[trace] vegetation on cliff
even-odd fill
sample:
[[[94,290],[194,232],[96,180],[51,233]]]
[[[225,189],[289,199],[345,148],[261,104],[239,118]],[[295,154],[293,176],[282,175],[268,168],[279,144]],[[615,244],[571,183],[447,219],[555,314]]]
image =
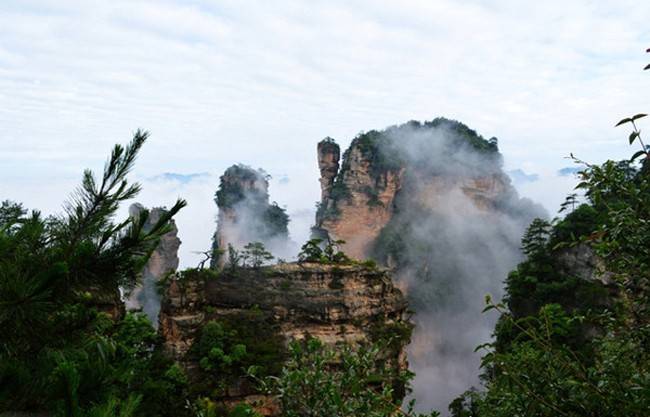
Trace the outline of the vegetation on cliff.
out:
[[[270,243],[279,239],[284,241],[288,240],[288,229],[289,217],[284,209],[275,202],[269,203],[268,182],[270,176],[262,170],[255,170],[247,166],[241,164],[230,166],[220,178],[220,183],[214,199],[219,209],[219,222],[217,230],[213,238],[212,257],[211,267],[216,268],[219,264],[219,260],[225,253],[229,243],[239,248],[249,242],[257,242]],[[238,241],[227,241],[234,238]]]
[[[220,184],[215,196],[215,202],[220,209],[235,209],[239,203],[258,213],[263,222],[260,226],[260,236],[264,237],[268,236],[287,235],[289,219],[286,210],[280,207],[274,202],[269,205],[268,182],[270,176],[262,170],[255,170],[247,166],[241,164],[234,165],[227,169],[220,179]]]
[[[584,164],[578,189],[584,190],[586,202],[552,226],[540,220],[534,221],[524,238],[523,246],[528,258],[507,278],[507,295],[503,304],[488,300],[487,310],[495,309],[501,313],[495,342],[484,346],[489,351],[482,359],[486,392],[469,391],[450,406],[453,416],[495,416],[516,415],[539,416],[645,416],[650,408],[650,290],[650,184],[648,150],[641,140],[635,121],[646,115],[640,114],[623,120],[619,124],[633,124],[630,142],[640,141],[641,149],[629,161],[608,161],[601,165]],[[558,266],[563,251],[587,247],[601,260],[603,268],[594,272],[603,279],[585,280],[575,271]],[[604,282],[612,288],[607,291]],[[640,158],[640,166],[634,162]]]
[[[191,354],[199,364],[202,374],[200,378],[195,379],[192,389],[193,394],[199,394],[213,398],[226,395],[228,388],[252,372],[261,377],[276,375],[280,373],[286,355],[284,341],[277,326],[258,308],[254,307],[238,314],[226,317],[220,317],[210,320],[201,328],[198,336],[192,347]],[[212,315],[207,311],[207,316]]]
[[[420,135],[431,135],[425,140],[430,142],[441,141],[450,141],[439,151],[451,154],[464,151],[468,148],[483,155],[485,164],[501,162],[496,138],[485,139],[475,131],[460,122],[443,118],[437,118],[427,122],[412,121],[396,126],[392,126],[380,131],[374,130],[358,134],[344,153],[341,168],[335,179],[329,197],[335,202],[329,211],[320,213],[323,217],[338,215],[337,202],[351,198],[349,186],[345,183],[351,169],[351,153],[357,149],[364,161],[368,164],[369,174],[374,185],[366,187],[362,190],[368,197],[368,205],[381,205],[377,193],[385,184],[385,176],[389,173],[397,174],[401,170],[409,167],[412,159],[402,142],[408,142],[411,138]],[[443,158],[449,155],[437,155]],[[325,207],[319,207],[320,210],[326,210]]]
[[[402,405],[403,393],[395,393],[392,382],[398,381],[400,386],[408,388],[413,375],[406,370],[395,372],[394,368],[387,366],[378,346],[360,346],[355,349],[349,346],[343,346],[337,349],[325,347],[318,339],[310,339],[305,341],[292,343],[289,348],[290,356],[288,361],[278,377],[262,379],[262,389],[269,394],[277,396],[285,417],[301,417],[305,416],[320,417],[340,416],[345,417],[371,416],[378,417],[398,416],[411,417],[434,417],[440,414],[433,411],[425,415],[413,411],[415,401]]]

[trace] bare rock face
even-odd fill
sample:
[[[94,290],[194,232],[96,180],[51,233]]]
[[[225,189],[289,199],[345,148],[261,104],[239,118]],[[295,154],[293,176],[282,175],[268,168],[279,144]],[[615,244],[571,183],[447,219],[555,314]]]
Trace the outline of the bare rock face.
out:
[[[559,250],[556,255],[556,259],[559,272],[566,274],[570,276],[575,276],[586,281],[598,282],[606,286],[611,286],[614,282],[612,273],[606,270],[605,263],[602,258],[598,257],[593,249],[587,243],[581,243],[575,246]]]
[[[346,152],[340,171],[338,171],[338,147],[330,137],[318,143],[318,160],[321,176],[322,198],[316,216],[315,234],[346,241],[343,251],[355,258],[362,259],[372,255],[372,247],[380,233],[393,217],[399,206],[422,205],[434,210],[445,202],[451,192],[457,191],[468,197],[477,208],[488,211],[494,209],[512,190],[509,180],[501,170],[495,146],[482,139],[489,148],[485,151],[485,166],[471,166],[472,161],[463,161],[459,154],[469,152],[465,143],[456,144],[442,133],[438,134],[435,127],[423,126],[415,122],[381,131],[372,131],[355,138]],[[468,165],[467,169],[457,168],[464,164]],[[441,155],[426,155],[430,152],[436,152]],[[429,139],[423,132],[431,133]]]
[[[371,174],[371,163],[358,147],[352,146],[346,154],[345,165],[345,170],[337,179],[338,183],[334,186],[334,177],[331,177],[332,169],[325,171],[326,177],[321,176],[321,186],[323,190],[323,196],[317,216],[317,229],[325,232],[330,238],[345,240],[344,252],[353,258],[362,259],[367,257],[370,245],[390,219],[394,208],[394,200],[401,183],[403,170],[385,172],[376,177]],[[324,183],[332,184],[325,193]],[[325,172],[321,167],[321,175]],[[319,166],[321,160],[319,151]]]
[[[224,271],[216,278],[202,278],[199,272],[191,278],[180,276],[171,282],[164,297],[160,318],[160,331],[165,341],[166,350],[186,369],[191,381],[209,381],[210,377],[200,368],[195,346],[208,322],[214,321],[228,323],[235,328],[240,325],[243,332],[255,329],[255,341],[247,348],[254,348],[261,340],[268,344],[275,339],[283,348],[291,341],[315,337],[331,347],[340,342],[378,341],[387,336],[404,336],[388,346],[383,354],[388,362],[401,369],[407,368],[404,349],[409,339],[412,326],[407,316],[407,304],[401,292],[394,286],[386,270],[353,265],[296,264],[290,263],[256,269],[240,269],[235,272]],[[222,389],[220,400],[227,405],[245,401],[255,405],[264,415],[276,415],[279,411],[271,399],[257,393],[244,376],[229,381]]]
[[[256,170],[244,165],[234,165],[227,169],[220,179],[220,185],[215,197],[218,208],[217,228],[213,240],[213,257],[211,263],[212,268],[222,268],[226,262],[224,254],[230,244],[238,250],[248,243],[256,241],[264,243],[270,248],[281,247],[288,238],[288,223],[289,219],[284,210],[275,203],[269,203],[268,184],[268,176],[263,170]]]
[[[147,315],[153,324],[157,327],[158,319],[158,313],[160,309],[160,298],[156,286],[159,280],[163,278],[177,269],[179,264],[178,252],[181,242],[177,235],[178,231],[173,220],[171,222],[172,230],[165,234],[161,239],[156,249],[155,249],[142,272],[142,283],[132,290],[126,302],[127,309],[142,309]],[[150,210],[148,219],[145,225],[145,230],[149,229],[158,222],[165,209],[157,207]],[[141,204],[135,203],[129,209],[129,213],[131,217],[136,217],[144,208]]]
[[[318,143],[317,147],[318,159],[318,164],[321,176],[320,180],[321,190],[321,200],[325,201],[329,200],[334,181],[339,169],[340,147],[329,137]]]

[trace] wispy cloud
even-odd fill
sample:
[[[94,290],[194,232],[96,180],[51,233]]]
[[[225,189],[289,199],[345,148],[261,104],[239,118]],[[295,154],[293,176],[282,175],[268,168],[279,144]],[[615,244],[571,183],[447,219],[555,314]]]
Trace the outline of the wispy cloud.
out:
[[[565,167],[563,168],[562,168],[557,171],[557,175],[564,177],[571,176],[575,175],[576,174],[581,170],[584,168],[576,167]]]
[[[539,180],[539,174],[529,174],[521,169],[514,169],[516,170],[511,170],[507,172],[507,173],[513,181],[515,185],[524,183],[535,182]]]
[[[354,2],[316,0],[308,3],[295,2],[132,0],[99,1],[5,0],[0,5],[0,164],[0,195],[22,199],[34,206],[43,190],[77,177],[85,166],[99,170],[113,142],[124,142],[137,127],[150,129],[153,134],[142,155],[135,173],[145,179],[163,172],[221,172],[232,163],[241,162],[287,176],[292,181],[272,189],[272,198],[287,205],[290,211],[312,210],[319,193],[314,143],[328,134],[346,146],[358,131],[382,127],[412,119],[429,119],[441,115],[462,120],[487,137],[497,136],[508,168],[540,173],[540,181],[522,186],[522,194],[539,198],[552,210],[559,190],[548,182],[567,163],[562,158],[572,152],[589,161],[629,157],[624,133],[611,126],[622,116],[649,109],[641,90],[650,80],[641,69],[647,62],[649,3],[629,0],[520,2],[508,0],[458,2],[450,0],[393,2],[361,0]],[[190,203],[205,204],[203,216],[212,212],[211,198]],[[21,182],[32,181],[31,193],[18,191]],[[58,201],[41,206],[46,212],[59,209]],[[64,196],[69,190],[62,188],[55,191]]]

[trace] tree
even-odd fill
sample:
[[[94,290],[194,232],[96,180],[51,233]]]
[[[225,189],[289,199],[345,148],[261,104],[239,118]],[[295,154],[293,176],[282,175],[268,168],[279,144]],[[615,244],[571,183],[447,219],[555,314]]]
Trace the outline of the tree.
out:
[[[394,397],[392,382],[397,378],[408,384],[413,375],[406,371],[395,371],[389,368],[381,355],[380,346],[360,346],[356,349],[351,346],[344,346],[337,349],[324,346],[318,339],[309,339],[306,341],[294,342],[289,346],[290,356],[280,375],[276,377],[268,377],[261,380],[261,387],[263,391],[278,398],[285,417],[329,417],[333,416],[346,417],[356,417],[360,416],[379,417],[406,416],[411,417],[420,416],[413,411],[414,402],[409,403],[403,411],[401,402]],[[434,417],[439,414],[432,411],[427,416]]]
[[[227,263],[229,268],[232,270],[234,270],[240,266],[240,263],[242,259],[242,256],[239,251],[235,249],[233,245],[229,243],[228,246],[228,259]]]
[[[261,267],[264,263],[269,261],[274,258],[272,254],[266,250],[264,244],[261,242],[251,242],[244,246],[242,253],[242,259],[244,262],[244,264],[249,263],[251,267],[256,268]]]
[[[522,249],[525,254],[533,258],[543,253],[548,241],[550,234],[550,223],[540,218],[535,218],[526,231],[522,239]]]
[[[575,207],[578,202],[578,197],[577,193],[571,193],[566,197],[564,202],[560,205],[560,208],[559,213],[561,213],[570,209],[572,213],[575,209]]]
[[[346,242],[343,240],[332,240],[328,237],[326,241],[323,239],[317,238],[311,239],[302,246],[298,258],[299,262],[339,263],[344,263],[350,261],[349,257],[339,249]]]
[[[648,168],[648,150],[635,123],[646,114],[638,114],[620,121],[617,126],[631,124],[634,130],[629,137],[630,146],[638,141],[642,148],[627,161],[606,161],[602,165],[585,164],[580,174],[581,181],[576,188],[584,190],[587,201],[551,229],[555,245],[546,244],[549,226],[536,220],[527,233],[524,246],[528,258],[508,278],[506,305],[488,300],[487,310],[496,310],[501,314],[496,329],[496,341],[479,347],[486,349],[482,364],[484,372],[485,391],[472,398],[472,410],[460,399],[454,403],[456,415],[499,417],[514,415],[579,417],[584,416],[647,416],[650,408],[650,280],[650,174]],[[606,304],[576,308],[576,301],[584,297],[565,283],[585,281],[562,275],[553,262],[563,244],[573,244],[565,239],[576,240],[594,253],[607,274],[607,287],[592,281],[590,288],[608,293]],[[544,302],[532,311],[518,307],[513,302],[514,296],[530,305],[532,300],[540,300],[540,293],[545,293]],[[634,162],[641,157],[641,167]]]
[[[121,415],[129,415],[139,402],[137,396],[130,398],[131,378],[144,375],[135,368],[134,354],[142,362],[147,362],[140,354],[151,357],[151,340],[120,339],[120,329],[126,318],[121,319],[118,287],[130,288],[135,284],[143,267],[162,236],[170,230],[169,220],[186,204],[181,199],[150,229],[144,229],[149,213],[144,210],[139,216],[114,223],[114,219],[120,203],[134,197],[140,190],[139,184],[128,184],[127,176],[149,134],[138,130],[128,146],[115,145],[99,179],[89,169],[84,172],[82,182],[65,204],[63,215],[45,220],[37,210],[29,213],[18,204],[4,202],[0,208],[0,326],[2,330],[2,342],[0,346],[0,402],[4,410],[49,411],[60,415],[75,416],[109,410],[116,412],[109,404],[117,399],[124,404],[118,408]],[[129,384],[124,384],[124,378],[129,378]]]

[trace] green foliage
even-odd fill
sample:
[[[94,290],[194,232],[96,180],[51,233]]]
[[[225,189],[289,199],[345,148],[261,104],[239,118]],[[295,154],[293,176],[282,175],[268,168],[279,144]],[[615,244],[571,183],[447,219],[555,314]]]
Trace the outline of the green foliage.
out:
[[[265,262],[269,262],[274,258],[271,253],[266,250],[262,242],[251,242],[244,246],[242,253],[242,260],[245,266],[247,264],[254,268],[258,268],[262,266]]]
[[[602,219],[599,219],[600,213],[592,206],[588,204],[581,204],[569,213],[561,220],[554,225],[550,242],[551,247],[554,248],[560,245],[564,246],[581,240],[593,233]]]
[[[285,209],[279,206],[276,202],[272,202],[266,209],[263,214],[263,222],[266,228],[266,235],[270,237],[275,236],[287,235],[288,229],[289,217]]]
[[[248,370],[253,369],[261,376],[279,375],[285,356],[284,340],[275,325],[258,309],[253,308],[249,311],[232,317],[221,317],[207,322],[202,328],[191,350],[192,354],[196,359],[204,373],[211,377],[202,379],[204,384],[194,384],[193,389],[199,393],[220,395],[227,386],[235,382],[240,378],[246,377]]]
[[[263,391],[276,396],[280,403],[285,417],[321,416],[326,417],[334,416],[349,417],[365,416],[376,417],[385,417],[398,415],[415,416],[412,403],[401,410],[402,405],[395,397],[391,383],[397,378],[407,383],[413,375],[409,373],[395,373],[381,356],[381,349],[376,346],[361,346],[355,350],[348,346],[344,346],[338,349],[327,348],[317,339],[309,339],[303,342],[295,342],[290,345],[290,356],[280,376],[272,378],[262,378],[261,383]],[[427,416],[437,416],[434,411]]]
[[[230,166],[221,177],[219,188],[215,194],[215,202],[219,207],[226,208],[230,208],[247,199],[249,204],[262,203],[268,200],[268,195],[265,191],[266,187],[256,187],[252,184],[267,182],[268,176],[263,170],[255,170],[243,164]],[[242,184],[249,184],[247,188],[243,187]]]
[[[228,258],[227,262],[228,268],[232,271],[236,270],[239,267],[242,260],[242,256],[239,251],[234,248],[232,244],[228,244]]]
[[[302,246],[298,258],[299,262],[316,262],[326,264],[336,264],[349,263],[351,259],[340,250],[341,245],[342,245],[346,242],[342,240],[336,240],[315,238],[308,241]]]
[[[192,415],[195,417],[263,417],[258,413],[248,404],[244,403],[239,403],[229,409],[223,405],[222,405],[206,397],[196,400],[191,406]]]
[[[394,351],[398,351],[410,343],[414,327],[413,323],[407,322],[387,322],[381,319],[380,321],[373,323],[370,328],[369,334],[373,343],[383,346]]]
[[[550,230],[551,244],[545,244],[548,229],[539,224],[529,229],[527,259],[508,277],[506,306],[489,301],[486,310],[496,310],[502,313],[496,328],[496,340],[480,347],[487,351],[483,358],[485,392],[463,396],[453,403],[453,415],[491,417],[516,415],[537,416],[646,416],[650,407],[650,272],[650,177],[647,167],[647,151],[635,122],[645,114],[639,114],[620,121],[617,125],[632,124],[633,132],[629,138],[630,145],[639,142],[642,149],[628,161],[607,161],[601,165],[585,165],[578,188],[584,191],[587,202],[570,213]],[[558,251],[577,242],[591,247],[605,264],[612,288],[607,289],[598,283],[591,283],[559,272],[555,260]],[[633,164],[642,156],[640,168]]]
[[[221,377],[226,376],[230,376],[241,368],[243,358],[246,356],[246,346],[240,343],[236,343],[237,333],[234,329],[226,330],[222,324],[216,321],[209,321],[203,328],[201,332],[201,336],[198,341],[193,347],[196,354],[200,357],[199,364],[204,371],[211,372],[215,372]]]
[[[220,179],[219,188],[215,194],[215,201],[220,208],[233,208],[241,203],[259,215],[261,224],[258,233],[261,238],[288,234],[287,228],[289,219],[285,209],[279,206],[276,202],[268,203],[267,183],[270,176],[260,169],[256,170],[242,164],[230,166]]]
[[[610,315],[602,315],[606,324],[604,335],[595,337],[587,342],[591,348],[588,354],[578,351],[566,342],[580,322],[582,317],[566,313],[559,305],[548,305],[540,310],[539,315],[522,320],[516,320],[505,313],[505,319],[520,330],[522,335],[506,351],[492,350],[483,357],[483,365],[490,373],[487,379],[487,391],[479,396],[474,395],[472,405],[474,413],[465,415],[485,417],[515,415],[550,416],[568,416],[575,417],[589,415],[628,416],[645,416],[650,405],[650,358],[646,346],[649,341],[650,328],[646,325],[632,329],[624,328]]]
[[[130,185],[126,179],[147,136],[146,132],[137,131],[128,146],[116,145],[99,179],[90,171],[84,171],[82,183],[64,206],[64,215],[44,220],[37,211],[29,213],[19,204],[4,202],[0,208],[0,325],[2,329],[2,342],[0,346],[0,400],[3,410],[49,412],[53,415],[77,416],[94,415],[180,415],[169,401],[174,400],[173,384],[158,399],[146,389],[146,384],[165,380],[162,375],[169,366],[161,362],[157,353],[155,333],[146,319],[130,315],[120,318],[118,286],[129,288],[136,283],[141,270],[162,235],[170,230],[169,220],[186,204],[180,199],[153,227],[144,229],[149,213],[145,210],[137,217],[114,223],[114,218],[120,203],[135,196],[140,188],[138,184]],[[152,413],[150,398],[167,407],[165,413]]]
[[[544,255],[550,235],[550,223],[542,219],[536,218],[532,222],[526,231],[522,239],[522,249],[524,253],[531,258],[535,258]]]

